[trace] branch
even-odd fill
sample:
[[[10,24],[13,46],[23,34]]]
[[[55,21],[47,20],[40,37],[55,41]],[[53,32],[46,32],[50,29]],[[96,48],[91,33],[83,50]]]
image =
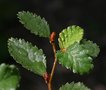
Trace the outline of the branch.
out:
[[[50,74],[49,79],[47,83],[48,87],[48,90],[52,90],[51,85],[52,80],[56,66],[57,61],[56,54],[56,47],[54,42],[56,33],[54,32],[53,31],[50,37],[50,42],[52,46],[54,54],[54,61],[51,73]]]

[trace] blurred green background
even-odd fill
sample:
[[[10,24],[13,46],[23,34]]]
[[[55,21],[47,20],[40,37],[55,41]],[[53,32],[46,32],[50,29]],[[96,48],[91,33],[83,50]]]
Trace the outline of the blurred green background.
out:
[[[85,29],[85,35],[84,37],[93,41],[99,45],[101,50],[100,54],[99,55],[95,60],[94,58],[94,64],[95,66],[93,70],[88,74],[87,74],[80,76],[76,74],[74,74],[70,71],[65,69],[65,68],[60,65],[57,66],[53,82],[53,90],[58,90],[59,87],[67,82],[76,81],[74,82],[81,81],[93,90],[106,90],[106,59],[105,61],[106,55],[105,56],[106,48],[106,21],[106,5],[105,0],[0,0],[0,63],[3,63],[16,64],[20,71],[21,77],[22,75],[21,84],[19,90],[47,90],[47,86],[45,84],[43,79],[37,75],[35,75],[21,67],[21,65],[17,64],[9,54],[8,52],[7,43],[8,38],[13,37],[24,38],[24,39],[29,41],[41,48],[42,48],[47,56],[48,63],[47,64],[49,68],[48,70],[50,72],[53,61],[53,55],[51,46],[48,41],[47,39],[39,38],[28,32],[19,22],[16,15],[18,11],[30,11],[39,15],[47,20],[50,26],[51,30],[52,31],[50,32],[55,31],[59,34],[60,31],[68,26],[73,24],[78,25]],[[58,49],[58,44],[57,47]],[[58,39],[58,35],[57,36]]]

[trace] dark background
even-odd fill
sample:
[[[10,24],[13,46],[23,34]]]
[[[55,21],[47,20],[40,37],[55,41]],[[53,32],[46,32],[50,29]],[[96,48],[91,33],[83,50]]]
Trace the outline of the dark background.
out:
[[[39,15],[47,20],[50,26],[51,32],[56,30],[57,34],[57,38],[60,31],[68,26],[73,24],[78,25],[85,29],[85,35],[84,37],[93,41],[99,45],[101,50],[100,54],[99,55],[95,60],[94,58],[94,64],[95,66],[93,70],[88,74],[82,75],[82,76],[75,74],[74,75],[71,71],[67,70],[63,67],[60,66],[62,65],[57,65],[56,71],[53,79],[53,90],[58,90],[61,85],[67,83],[65,82],[70,82],[74,81],[76,82],[80,81],[84,83],[86,85],[93,90],[106,90],[106,62],[105,58],[106,58],[105,54],[106,48],[106,36],[105,32],[106,28],[106,5],[105,0],[0,0],[0,63],[4,63],[3,62],[11,64],[15,64],[19,67],[20,73],[22,77],[20,86],[19,90],[47,90],[47,87],[42,78],[37,75],[34,74],[21,67],[21,65],[17,64],[9,54],[8,51],[7,46],[7,42],[8,38],[13,37],[23,38],[35,44],[39,47],[43,49],[47,57],[48,62],[47,64],[49,68],[48,71],[50,72],[52,66],[53,60],[53,55],[51,46],[48,41],[47,39],[39,38],[28,32],[19,22],[16,15],[18,11],[22,11],[22,10],[26,11],[30,11]],[[57,44],[57,48],[58,50],[58,46]]]

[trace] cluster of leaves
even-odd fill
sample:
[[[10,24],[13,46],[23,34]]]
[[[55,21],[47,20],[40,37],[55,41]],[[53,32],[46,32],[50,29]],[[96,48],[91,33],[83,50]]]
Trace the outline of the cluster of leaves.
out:
[[[100,51],[98,46],[96,44],[89,40],[88,41],[86,40],[82,40],[83,34],[83,29],[78,26],[70,26],[72,27],[67,27],[69,28],[65,29],[60,33],[58,41],[59,41],[60,50],[58,51],[57,52],[57,57],[59,61],[59,63],[66,67],[67,69],[71,69],[74,73],[84,74],[83,73],[89,72],[89,70],[93,68],[93,64],[92,63],[93,59],[92,58],[97,56],[99,52]]]
[[[93,68],[93,57],[97,57],[97,56],[99,53],[99,48],[96,44],[91,41],[87,40],[82,40],[84,32],[84,31],[81,27],[74,25],[72,25],[62,31],[59,35],[58,41],[59,43],[60,50],[58,50],[56,54],[57,56],[58,62],[64,66],[68,69],[72,70],[74,73],[78,73],[82,75],[82,74],[87,73]],[[21,39],[13,38],[13,37],[8,40],[8,47],[10,55],[15,59],[17,63],[19,63],[25,68],[43,77],[46,72],[46,57],[44,54],[42,49],[38,49],[37,46],[33,46],[30,42],[23,40],[25,39]],[[41,17],[29,12],[22,11],[17,14],[18,17],[20,22],[24,25],[26,29],[30,30],[31,32],[32,33],[41,37],[44,37],[49,38],[50,34],[50,30],[49,26],[44,18],[41,18]],[[77,83],[71,82],[73,83],[63,85],[59,90],[90,90],[81,83]],[[16,84],[18,84],[20,78],[17,78],[20,76],[15,76],[15,80],[16,80],[14,88],[15,86],[16,88]],[[1,65],[0,68],[0,74],[4,73],[6,71],[1,71],[3,65]],[[0,89],[1,90],[11,90],[11,89],[6,89],[4,88],[5,89]],[[1,81],[0,86],[2,85],[2,88],[4,83],[3,84]],[[8,75],[14,74],[13,73],[15,72],[13,72]],[[0,75],[0,80],[2,80],[1,77]],[[17,75],[19,75],[18,73],[17,71]],[[10,67],[7,68],[11,68],[11,65]],[[12,89],[12,90],[14,90],[16,89]],[[10,77],[9,80],[11,79]],[[5,80],[4,78],[3,81]],[[8,72],[9,74],[9,71]]]

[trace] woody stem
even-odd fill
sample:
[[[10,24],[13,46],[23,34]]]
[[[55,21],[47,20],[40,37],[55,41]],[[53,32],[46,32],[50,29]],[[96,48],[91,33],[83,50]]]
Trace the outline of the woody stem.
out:
[[[52,86],[51,88],[52,85],[51,84],[54,73],[56,66],[57,61],[56,54],[56,48],[54,40],[55,38],[55,32],[52,32],[50,39],[50,42],[52,46],[54,54],[54,61],[52,69],[50,75],[47,85],[48,85],[48,90],[52,90]]]

